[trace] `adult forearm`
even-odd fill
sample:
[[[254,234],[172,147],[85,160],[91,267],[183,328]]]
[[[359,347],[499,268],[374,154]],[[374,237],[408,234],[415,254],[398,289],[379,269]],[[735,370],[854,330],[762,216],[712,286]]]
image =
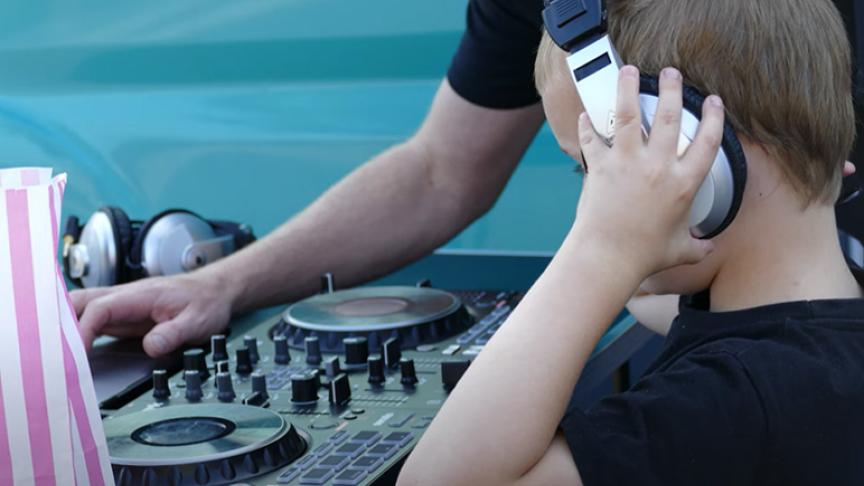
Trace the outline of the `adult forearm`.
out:
[[[435,170],[435,165],[420,143],[408,142],[387,151],[355,171],[325,193],[309,207],[264,238],[237,254],[204,269],[209,274],[231,281],[235,312],[291,301],[318,291],[320,274],[331,271],[340,287],[350,286],[380,276],[428,253],[445,242],[472,221],[483,209],[464,202],[460,186]]]

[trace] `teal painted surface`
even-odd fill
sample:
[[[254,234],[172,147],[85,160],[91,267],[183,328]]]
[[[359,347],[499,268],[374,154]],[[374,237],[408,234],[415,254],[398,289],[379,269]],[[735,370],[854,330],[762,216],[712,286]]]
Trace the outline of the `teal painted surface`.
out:
[[[102,204],[121,205],[137,219],[174,206],[187,207],[208,216],[250,222],[260,236],[311,203],[323,190],[370,157],[411,135],[422,119],[462,34],[466,0],[438,0],[431,2],[327,0],[115,2],[101,1],[7,2],[0,11],[0,166],[51,165],[70,174],[64,213],[85,216]],[[560,153],[549,131],[544,128],[493,210],[449,243],[447,248],[540,251],[554,251],[571,223],[580,184],[569,160]]]

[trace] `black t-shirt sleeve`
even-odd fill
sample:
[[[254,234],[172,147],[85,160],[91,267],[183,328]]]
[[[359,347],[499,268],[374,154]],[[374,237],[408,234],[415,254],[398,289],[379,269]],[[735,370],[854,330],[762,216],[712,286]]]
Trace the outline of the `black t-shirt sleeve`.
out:
[[[542,32],[541,27],[542,0],[471,0],[468,5],[466,30],[446,76],[454,90],[461,96],[472,103],[491,108],[505,109],[526,106],[540,101],[534,83],[534,61]]]
[[[765,444],[767,422],[761,400],[744,367],[735,356],[724,352],[690,354],[681,358],[669,368],[644,377],[631,391],[606,399],[586,414],[578,410],[569,410],[561,425],[585,486],[626,485],[728,485],[751,484]]]

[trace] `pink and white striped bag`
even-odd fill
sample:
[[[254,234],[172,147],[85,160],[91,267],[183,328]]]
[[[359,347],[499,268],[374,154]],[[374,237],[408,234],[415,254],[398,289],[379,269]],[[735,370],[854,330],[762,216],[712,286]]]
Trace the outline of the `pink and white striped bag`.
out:
[[[100,485],[113,484],[107,446],[88,362],[77,328],[77,320],[57,261],[58,235],[62,199],[66,181],[65,174],[52,178],[52,170],[47,168],[0,169],[0,331],[0,485]]]

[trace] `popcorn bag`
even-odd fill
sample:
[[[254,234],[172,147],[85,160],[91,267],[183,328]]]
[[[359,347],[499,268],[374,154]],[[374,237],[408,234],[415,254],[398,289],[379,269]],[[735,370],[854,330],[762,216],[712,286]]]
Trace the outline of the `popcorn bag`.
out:
[[[57,260],[58,236],[62,197],[66,182],[65,174],[52,178],[52,170],[47,168],[0,169],[0,331],[0,485],[113,485],[107,447],[89,365],[77,328],[77,321]]]

